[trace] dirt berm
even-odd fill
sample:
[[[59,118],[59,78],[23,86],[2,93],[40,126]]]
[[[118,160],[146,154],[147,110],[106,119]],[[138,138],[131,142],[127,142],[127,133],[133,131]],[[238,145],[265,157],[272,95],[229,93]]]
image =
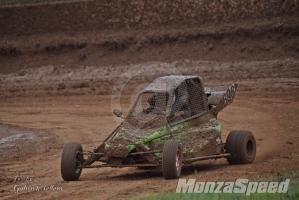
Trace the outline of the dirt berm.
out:
[[[62,31],[83,31],[111,29],[137,27],[144,28],[159,26],[180,25],[191,25],[199,26],[204,23],[211,22],[232,21],[251,18],[252,19],[265,17],[269,18],[284,14],[290,15],[298,12],[298,0],[287,0],[283,1],[271,0],[266,1],[248,0],[237,1],[229,0],[167,0],[163,1],[157,0],[132,0],[128,1],[124,0],[102,0],[100,1],[79,1],[63,3],[54,3],[26,6],[9,6],[0,8],[0,22],[1,26],[0,33],[5,34],[28,35],[28,34],[51,33]]]
[[[155,0],[134,0],[128,1],[120,0],[104,1],[79,1],[59,3],[48,3],[23,6],[0,6],[0,34],[1,38],[0,45],[0,73],[9,73],[23,69],[51,65],[63,65],[73,67],[89,65],[98,66],[135,64],[151,61],[173,62],[181,59],[226,61],[243,60],[254,57],[255,60],[268,60],[282,58],[297,57],[299,50],[298,0],[292,0],[279,1],[273,0],[266,1],[245,0],[241,1],[223,0],[167,0],[163,1]]]

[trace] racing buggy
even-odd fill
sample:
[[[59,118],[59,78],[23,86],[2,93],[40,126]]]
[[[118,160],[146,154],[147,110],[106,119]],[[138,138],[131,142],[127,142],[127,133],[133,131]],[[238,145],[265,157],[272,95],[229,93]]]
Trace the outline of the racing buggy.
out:
[[[72,142],[68,142],[63,149],[61,161],[61,172],[62,178],[66,181],[73,181],[78,180],[83,168],[122,167],[129,167],[148,168],[161,166],[165,179],[174,179],[179,177],[183,166],[201,160],[222,158],[225,157],[230,164],[248,164],[253,162],[256,154],[256,142],[253,134],[247,130],[234,130],[229,133],[225,143],[221,140],[222,127],[217,118],[217,114],[227,106],[233,102],[238,84],[233,84],[225,91],[214,90],[208,87],[204,87],[202,78],[195,76],[165,76],[156,79],[142,91],[138,95],[127,116],[123,117],[122,111],[114,109],[113,114],[124,119],[120,125],[98,146],[92,151],[84,151],[80,143]]]

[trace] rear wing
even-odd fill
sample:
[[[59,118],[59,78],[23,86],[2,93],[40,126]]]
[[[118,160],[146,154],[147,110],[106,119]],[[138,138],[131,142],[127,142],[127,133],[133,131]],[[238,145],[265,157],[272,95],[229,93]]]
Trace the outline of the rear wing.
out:
[[[214,109],[216,114],[218,113],[226,107],[233,102],[235,95],[237,87],[237,85],[238,84],[234,83],[225,91],[226,90],[217,90],[207,87],[205,87],[205,94],[207,95],[208,99],[208,105],[211,106],[216,106]]]

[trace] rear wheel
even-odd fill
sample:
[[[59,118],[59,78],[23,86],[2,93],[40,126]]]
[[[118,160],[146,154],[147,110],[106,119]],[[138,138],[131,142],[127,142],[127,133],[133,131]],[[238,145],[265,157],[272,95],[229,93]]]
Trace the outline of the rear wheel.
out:
[[[256,153],[256,142],[254,136],[250,131],[244,130],[235,130],[230,132],[226,141],[226,153],[231,153],[231,156],[227,158],[228,162],[231,164],[247,164],[252,163],[255,157]]]
[[[62,153],[61,164],[61,172],[62,178],[66,181],[74,181],[78,180],[81,174],[82,170],[83,169],[78,167],[84,162],[83,155],[80,153],[84,151],[83,150],[82,145],[75,142],[68,142],[65,146]]]
[[[182,165],[182,150],[181,146],[178,142],[174,140],[170,140],[165,143],[163,148],[162,161],[163,177],[164,175],[165,179],[174,179],[179,177],[181,173]]]

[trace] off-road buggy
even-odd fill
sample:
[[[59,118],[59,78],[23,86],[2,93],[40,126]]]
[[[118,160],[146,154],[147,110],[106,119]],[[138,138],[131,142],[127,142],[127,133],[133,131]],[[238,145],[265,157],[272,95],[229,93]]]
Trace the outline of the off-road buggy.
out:
[[[203,86],[203,81],[200,77],[192,76],[165,76],[156,79],[139,94],[128,115],[124,118],[120,110],[114,110],[113,112],[117,117],[121,117],[125,120],[97,147],[92,152],[83,150],[82,146],[78,143],[72,142],[67,143],[63,149],[61,161],[61,170],[62,178],[67,181],[76,181],[80,176],[83,168],[120,167],[137,167],[141,168],[162,166],[163,175],[167,179],[179,178],[181,172],[182,166],[187,165],[195,161],[210,159],[215,159],[225,157],[230,164],[245,164],[252,163],[256,154],[256,144],[254,136],[250,131],[244,130],[235,130],[230,132],[225,143],[221,142],[221,132],[222,128],[217,119],[217,114],[228,105],[233,102],[238,84],[233,84],[225,91],[216,91]],[[93,165],[94,162],[100,162],[100,164]]]

